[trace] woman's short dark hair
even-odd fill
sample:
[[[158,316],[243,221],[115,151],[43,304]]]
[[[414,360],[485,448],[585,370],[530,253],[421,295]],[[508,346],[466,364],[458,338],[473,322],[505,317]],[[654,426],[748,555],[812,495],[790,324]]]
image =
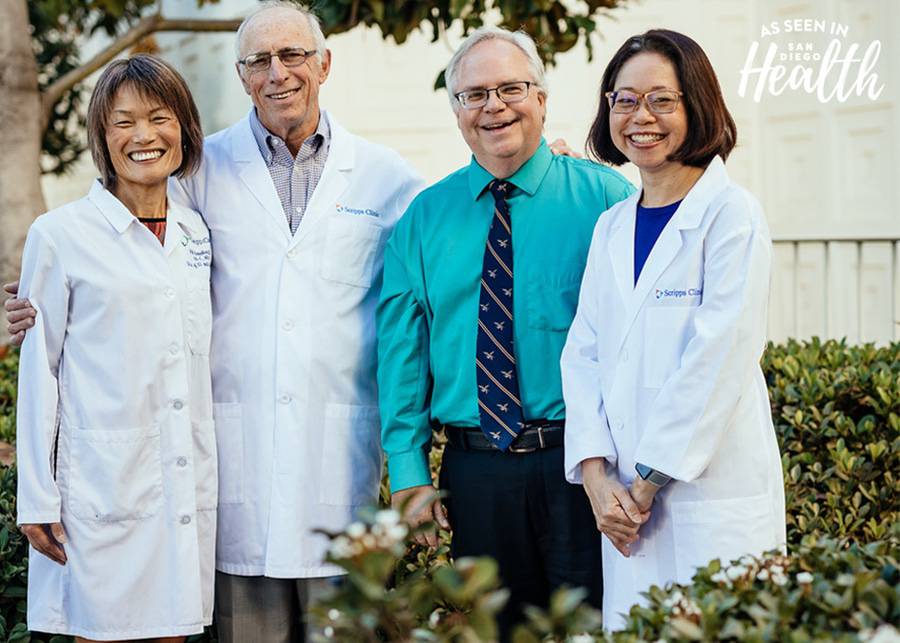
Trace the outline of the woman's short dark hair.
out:
[[[87,114],[87,126],[88,144],[95,164],[107,189],[113,188],[117,179],[106,142],[107,129],[117,93],[124,86],[131,87],[146,99],[155,100],[173,112],[180,125],[182,146],[182,162],[174,174],[179,177],[188,176],[194,173],[199,166],[202,155],[203,135],[197,108],[185,81],[171,65],[153,55],[139,54],[126,59],[116,60],[109,64],[100,76],[91,97]]]
[[[604,93],[614,90],[614,84],[623,65],[635,55],[646,52],[657,53],[668,59],[675,69],[683,94],[682,100],[687,114],[687,135],[681,146],[667,158],[671,161],[677,161],[689,166],[706,167],[717,154],[725,160],[735,145],[737,134],[735,123],[725,104],[717,77],[709,60],[702,48],[692,39],[680,33],[663,29],[655,29],[630,38],[620,47],[605,69],[601,83],[599,108],[588,137],[587,147],[591,155],[600,160],[616,165],[624,164],[628,159],[613,143],[609,127],[610,108]]]

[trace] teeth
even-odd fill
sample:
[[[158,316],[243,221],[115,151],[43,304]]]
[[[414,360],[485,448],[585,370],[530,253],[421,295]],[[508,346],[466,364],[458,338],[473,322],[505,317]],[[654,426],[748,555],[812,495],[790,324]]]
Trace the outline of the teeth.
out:
[[[658,134],[635,134],[630,137],[634,142],[639,143],[650,143],[655,142],[662,139],[664,135]]]
[[[134,152],[129,155],[132,160],[137,161],[143,161],[155,159],[161,157],[163,153],[161,150],[152,150],[154,151],[138,152]]]
[[[270,97],[276,99],[286,98],[287,97],[296,92],[298,90],[289,90],[287,91],[282,93],[276,94],[271,95]]]
[[[501,124],[496,124],[485,126],[485,129],[493,130],[494,129],[498,129],[506,126],[510,124],[511,123],[499,123]]]

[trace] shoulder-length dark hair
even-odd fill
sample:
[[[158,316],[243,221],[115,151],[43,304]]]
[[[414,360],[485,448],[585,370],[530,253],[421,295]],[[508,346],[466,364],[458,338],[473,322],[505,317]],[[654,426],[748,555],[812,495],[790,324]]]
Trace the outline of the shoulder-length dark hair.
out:
[[[619,49],[607,65],[601,82],[599,108],[588,137],[587,149],[597,159],[618,166],[628,161],[626,157],[612,142],[609,125],[610,109],[605,93],[613,90],[618,75],[625,62],[639,53],[650,52],[662,55],[674,65],[683,95],[682,99],[687,115],[687,131],[685,142],[667,158],[671,161],[677,161],[689,166],[705,168],[717,154],[726,160],[735,145],[737,136],[736,125],[725,104],[717,77],[705,52],[694,40],[678,32],[662,29],[655,29],[628,39]]]
[[[88,144],[95,164],[101,175],[103,184],[108,190],[115,186],[116,176],[106,142],[106,134],[116,95],[124,85],[134,89],[146,99],[155,100],[173,112],[181,127],[182,151],[182,162],[174,174],[179,177],[188,176],[194,173],[199,166],[202,155],[203,135],[197,108],[185,81],[173,67],[161,59],[151,55],[141,54],[111,62],[101,75],[92,94],[87,113],[87,132]]]

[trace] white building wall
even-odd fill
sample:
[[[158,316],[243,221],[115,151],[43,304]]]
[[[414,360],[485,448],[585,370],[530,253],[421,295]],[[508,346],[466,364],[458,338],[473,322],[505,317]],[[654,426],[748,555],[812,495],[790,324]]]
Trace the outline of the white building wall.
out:
[[[739,143],[727,164],[732,177],[753,192],[765,206],[775,245],[769,331],[773,340],[816,335],[859,341],[885,342],[900,338],[900,222],[895,206],[900,200],[900,113],[897,83],[900,78],[900,48],[890,38],[900,32],[900,1],[879,0],[633,0],[600,21],[592,62],[582,48],[562,54],[548,73],[550,92],[546,131],[548,138],[562,137],[581,150],[597,106],[599,81],[608,58],[628,36],[656,27],[672,28],[690,35],[703,46],[718,73],[725,97],[738,125]],[[445,34],[433,44],[429,34],[414,34],[403,47],[383,40],[376,29],[359,29],[328,39],[334,57],[332,74],[322,89],[322,105],[353,132],[397,149],[429,180],[435,180],[468,162],[469,152],[459,134],[445,94],[430,88],[460,39],[458,34]],[[759,102],[739,95],[740,72],[752,41],[768,42],[760,36],[762,25],[794,18],[816,18],[848,25],[847,46],[880,40],[883,48],[875,70],[886,87],[876,101],[863,96],[823,103],[803,91],[787,91],[777,97],[766,93]],[[181,69],[195,94],[207,133],[222,128],[243,116],[250,105],[234,72],[232,34],[163,34],[156,36],[165,56]],[[163,0],[166,15],[242,16],[255,0],[224,0],[197,10],[195,0]],[[54,205],[82,195],[94,171],[88,158],[68,179],[45,181],[48,201]],[[820,53],[832,35],[803,33],[795,40],[813,43]],[[637,184],[639,176],[632,166],[621,171]],[[785,49],[790,38],[774,39]]]

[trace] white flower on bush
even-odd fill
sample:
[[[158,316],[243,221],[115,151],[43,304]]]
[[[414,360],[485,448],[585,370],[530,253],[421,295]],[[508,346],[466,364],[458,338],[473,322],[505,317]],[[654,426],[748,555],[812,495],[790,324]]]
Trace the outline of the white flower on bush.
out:
[[[771,577],[773,583],[779,586],[783,586],[787,584],[788,579],[785,575],[773,573]]]
[[[339,559],[352,558],[355,554],[355,548],[348,536],[340,535],[332,541],[329,552],[333,558]]]
[[[571,636],[567,639],[567,643],[595,643],[595,638],[589,634],[583,633]]]
[[[357,539],[363,536],[366,532],[366,527],[363,523],[359,522],[353,522],[346,528],[346,533],[350,538]]]
[[[374,523],[383,527],[391,527],[400,523],[400,513],[392,509],[384,509],[377,512],[375,516]]]
[[[726,573],[724,569],[721,569],[715,573],[710,577],[713,582],[730,586],[731,582]]]
[[[887,624],[882,624],[875,630],[864,630],[859,633],[860,640],[869,643],[897,643],[900,639],[900,633],[893,625]]]
[[[756,577],[758,580],[765,581],[769,579],[769,573],[768,569],[763,568],[757,573]]]
[[[728,568],[726,572],[727,577],[731,580],[734,581],[745,577],[749,571],[748,568],[743,565],[736,565]]]
[[[804,571],[797,574],[796,581],[800,584],[809,584],[813,582],[814,578],[812,574]]]

